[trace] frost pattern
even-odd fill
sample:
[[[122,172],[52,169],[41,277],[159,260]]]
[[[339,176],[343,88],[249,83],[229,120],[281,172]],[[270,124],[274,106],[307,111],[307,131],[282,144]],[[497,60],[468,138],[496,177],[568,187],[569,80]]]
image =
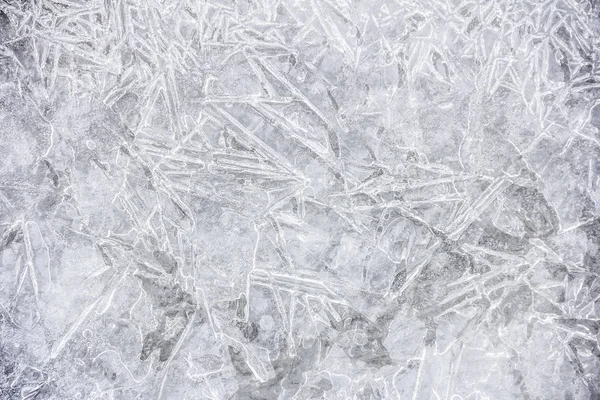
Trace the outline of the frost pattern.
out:
[[[481,399],[600,399],[600,6],[591,0],[3,0],[0,9],[0,399]]]

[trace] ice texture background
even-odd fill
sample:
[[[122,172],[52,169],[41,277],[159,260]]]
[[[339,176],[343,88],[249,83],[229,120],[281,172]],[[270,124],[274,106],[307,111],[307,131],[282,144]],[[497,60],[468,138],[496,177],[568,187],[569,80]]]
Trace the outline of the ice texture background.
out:
[[[587,0],[1,0],[0,15],[0,399],[240,399],[408,399],[413,400],[600,399],[600,4]]]

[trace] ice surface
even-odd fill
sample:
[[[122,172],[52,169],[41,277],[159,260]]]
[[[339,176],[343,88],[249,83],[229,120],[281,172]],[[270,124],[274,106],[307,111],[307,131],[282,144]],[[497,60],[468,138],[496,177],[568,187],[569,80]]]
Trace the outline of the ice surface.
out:
[[[239,399],[408,399],[413,400],[600,399],[600,4],[592,0],[3,0],[0,4],[0,399]]]

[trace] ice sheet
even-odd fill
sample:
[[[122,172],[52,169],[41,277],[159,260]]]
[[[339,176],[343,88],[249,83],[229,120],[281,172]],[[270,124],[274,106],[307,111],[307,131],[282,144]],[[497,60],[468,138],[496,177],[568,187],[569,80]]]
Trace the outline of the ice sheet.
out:
[[[257,399],[408,399],[413,400],[600,399],[600,4],[591,0],[4,0],[0,5],[0,399]]]

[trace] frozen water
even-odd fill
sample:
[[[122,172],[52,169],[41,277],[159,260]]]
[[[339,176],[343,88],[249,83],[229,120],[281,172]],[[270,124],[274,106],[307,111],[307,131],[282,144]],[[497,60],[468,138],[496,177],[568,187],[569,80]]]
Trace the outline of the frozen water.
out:
[[[600,3],[592,0],[5,0],[0,5],[0,399],[17,399],[217,399],[408,399],[413,400],[600,399]]]

